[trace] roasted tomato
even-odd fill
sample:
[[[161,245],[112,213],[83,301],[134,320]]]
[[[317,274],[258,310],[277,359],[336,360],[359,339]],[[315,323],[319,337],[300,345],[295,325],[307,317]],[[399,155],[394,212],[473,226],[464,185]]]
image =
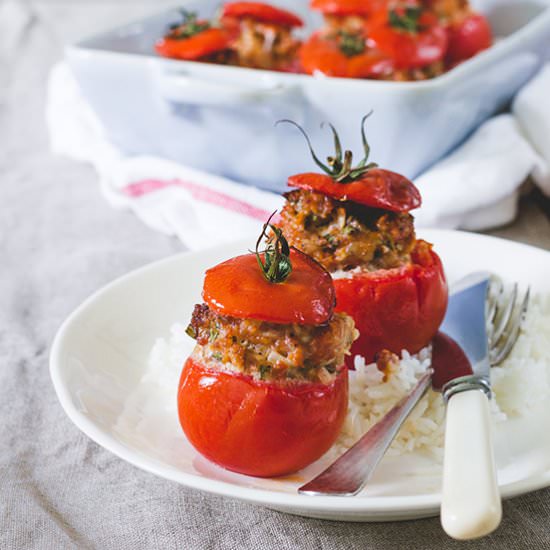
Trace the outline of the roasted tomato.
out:
[[[393,63],[387,56],[367,47],[366,39],[362,33],[349,33],[343,31],[328,35],[322,31],[317,31],[303,44],[300,50],[300,60],[303,70],[309,74],[320,72],[329,76],[352,78],[375,78],[383,76],[391,72],[393,68]]]
[[[297,53],[301,43],[292,33],[293,28],[302,26],[302,20],[291,12],[277,8],[267,4],[252,2],[234,2],[225,5],[222,12],[221,23],[231,37],[231,46],[236,56],[237,64],[245,67],[292,72],[298,72]]]
[[[320,265],[300,252],[291,249],[280,229],[267,222],[256,245],[256,253],[237,257],[207,271],[203,294],[207,303],[196,305],[186,333],[196,340],[196,346],[183,368],[178,393],[178,404],[180,423],[189,440],[205,457],[230,470],[254,476],[278,476],[301,469],[321,456],[336,440],[347,410],[348,387],[345,357],[357,335],[352,318],[345,314],[333,313],[335,293],[331,277]],[[266,248],[261,252],[258,245],[267,236]]]
[[[404,350],[415,353],[428,344],[436,332],[445,314],[447,302],[447,287],[441,261],[428,243],[416,239],[412,216],[407,212],[421,205],[420,195],[416,187],[405,177],[379,168],[368,160],[370,150],[364,133],[365,115],[361,125],[361,134],[365,155],[357,165],[352,164],[352,151],[343,150],[338,134],[332,126],[335,150],[325,164],[316,156],[303,129],[296,125],[305,136],[315,162],[326,174],[300,174],[289,178],[289,185],[300,189],[289,193],[279,223],[292,245],[300,247],[333,273],[337,302],[336,311],[345,312],[352,317],[360,334],[346,360],[348,368],[353,368],[354,356],[361,355],[370,363],[383,348],[397,354]]]
[[[375,16],[369,24],[368,36],[370,44],[388,56],[393,60],[396,69],[411,69],[422,68],[443,60],[447,51],[448,39],[447,31],[439,22],[435,15],[417,6],[407,6],[383,11]]]
[[[222,18],[230,18],[241,19],[248,18],[266,23],[270,23],[286,27],[299,27],[303,26],[303,21],[296,15],[292,12],[263,3],[257,2],[231,2],[224,5],[222,11]]]
[[[384,169],[374,168],[367,171],[354,180],[348,183],[338,183],[330,175],[315,173],[307,173],[299,174],[289,177],[288,186],[317,191],[332,198],[343,201],[350,201],[367,206],[395,212],[408,212],[419,207],[421,203],[420,193],[414,184],[404,176]]]
[[[264,477],[284,475],[303,468],[324,454],[334,442],[340,430],[347,411],[348,391],[347,369],[341,370],[334,382],[327,384],[313,384],[307,383],[283,385],[253,379],[246,376],[210,369],[190,358],[186,363],[181,376],[178,394],[179,419],[185,434],[196,449],[208,459],[230,470],[249,475]]]
[[[223,30],[216,28],[210,28],[190,37],[181,39],[172,38],[168,36],[158,41],[155,46],[156,52],[163,56],[183,60],[197,60],[228,49],[229,45],[228,38]]]
[[[364,357],[367,362],[374,360],[377,352],[386,349],[399,354],[404,349],[414,354],[427,345],[436,333],[445,315],[448,297],[448,289],[441,261],[437,255],[426,242],[419,240],[411,256],[411,262],[397,268],[370,272],[359,272],[350,277],[335,280],[337,300],[337,311],[344,311],[353,317],[360,336],[353,344],[350,355],[346,360],[348,367],[353,368],[353,357],[358,354]]]
[[[290,260],[294,268],[284,284],[270,284],[266,282],[262,273],[258,268],[257,257],[253,254],[242,255],[222,263],[206,271],[203,294],[204,301],[218,313],[239,318],[261,319],[268,322],[306,324],[318,325],[327,322],[334,310],[335,298],[333,283],[327,271],[311,258],[293,248],[290,252]]]
[[[458,22],[453,24],[448,28],[449,44],[446,59],[449,64],[453,65],[469,58],[481,51],[490,47],[492,43],[492,32],[487,20],[483,15],[477,14],[470,14]]]

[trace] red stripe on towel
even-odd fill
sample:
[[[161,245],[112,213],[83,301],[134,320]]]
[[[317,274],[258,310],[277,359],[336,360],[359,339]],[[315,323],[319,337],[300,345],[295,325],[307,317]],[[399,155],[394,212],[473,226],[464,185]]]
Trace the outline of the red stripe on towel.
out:
[[[172,186],[181,187],[188,191],[194,199],[221,207],[231,211],[263,221],[269,217],[270,212],[254,206],[246,202],[234,198],[229,195],[189,182],[177,179],[167,180],[147,179],[130,183],[121,191],[128,196],[135,198]]]

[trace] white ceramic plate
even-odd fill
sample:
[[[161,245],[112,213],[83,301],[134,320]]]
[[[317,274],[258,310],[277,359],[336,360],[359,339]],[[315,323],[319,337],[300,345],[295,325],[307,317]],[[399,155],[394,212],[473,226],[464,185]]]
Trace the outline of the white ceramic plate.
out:
[[[222,260],[248,250],[252,242],[242,242],[229,246],[175,256],[140,269],[112,283],[88,299],[69,317],[58,331],[51,353],[51,376],[61,404],[72,421],[94,441],[135,466],[187,486],[259,504],[290,513],[337,520],[381,521],[417,518],[438,514],[440,502],[440,466],[425,457],[414,454],[384,459],[368,487],[356,497],[310,497],[297,494],[296,488],[326,465],[322,459],[294,476],[276,479],[257,479],[228,472],[208,462],[194,451],[179,428],[176,412],[177,372],[168,376],[174,385],[142,377],[146,367],[148,354],[157,337],[167,337],[172,323],[187,323],[194,303],[199,302],[204,270]],[[472,270],[489,269],[509,279],[531,284],[535,290],[550,292],[550,253],[531,247],[488,237],[452,231],[421,231],[421,236],[435,243],[445,265],[450,282]],[[550,412],[541,410],[542,417],[513,419],[498,425],[495,438],[499,483],[503,497],[510,497],[550,485],[550,432],[547,428]]]

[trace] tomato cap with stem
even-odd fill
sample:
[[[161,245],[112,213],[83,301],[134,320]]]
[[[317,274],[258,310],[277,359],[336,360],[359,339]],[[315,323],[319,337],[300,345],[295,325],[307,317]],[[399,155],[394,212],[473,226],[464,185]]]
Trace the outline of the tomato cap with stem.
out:
[[[406,177],[391,171],[379,168],[376,163],[368,162],[370,150],[365,134],[364,125],[370,113],[361,118],[361,134],[364,152],[364,158],[354,167],[352,162],[353,156],[350,150],[343,151],[338,134],[332,124],[328,124],[333,134],[335,151],[334,155],[327,157],[327,164],[323,163],[314,152],[309,138],[301,126],[290,120],[278,121],[292,124],[304,135],[314,162],[323,170],[324,174],[314,173],[304,173],[290,176],[288,180],[288,186],[316,191],[337,200],[354,202],[367,206],[395,212],[407,212],[421,206],[421,196],[415,185]]]

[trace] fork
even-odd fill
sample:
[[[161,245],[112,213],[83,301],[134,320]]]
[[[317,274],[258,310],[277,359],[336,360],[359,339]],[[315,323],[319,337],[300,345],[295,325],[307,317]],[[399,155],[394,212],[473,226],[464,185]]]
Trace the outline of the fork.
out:
[[[317,495],[352,496],[356,494],[365,486],[407,417],[431,384],[432,369],[428,369],[410,392],[405,396],[380,420],[374,425],[351,447],[326,469],[313,479],[298,489],[300,494]],[[486,318],[489,343],[489,356],[491,367],[499,366],[510,353],[519,336],[530,298],[530,287],[520,300],[518,285],[514,284],[512,291],[506,294],[501,278],[492,276],[486,303]]]

